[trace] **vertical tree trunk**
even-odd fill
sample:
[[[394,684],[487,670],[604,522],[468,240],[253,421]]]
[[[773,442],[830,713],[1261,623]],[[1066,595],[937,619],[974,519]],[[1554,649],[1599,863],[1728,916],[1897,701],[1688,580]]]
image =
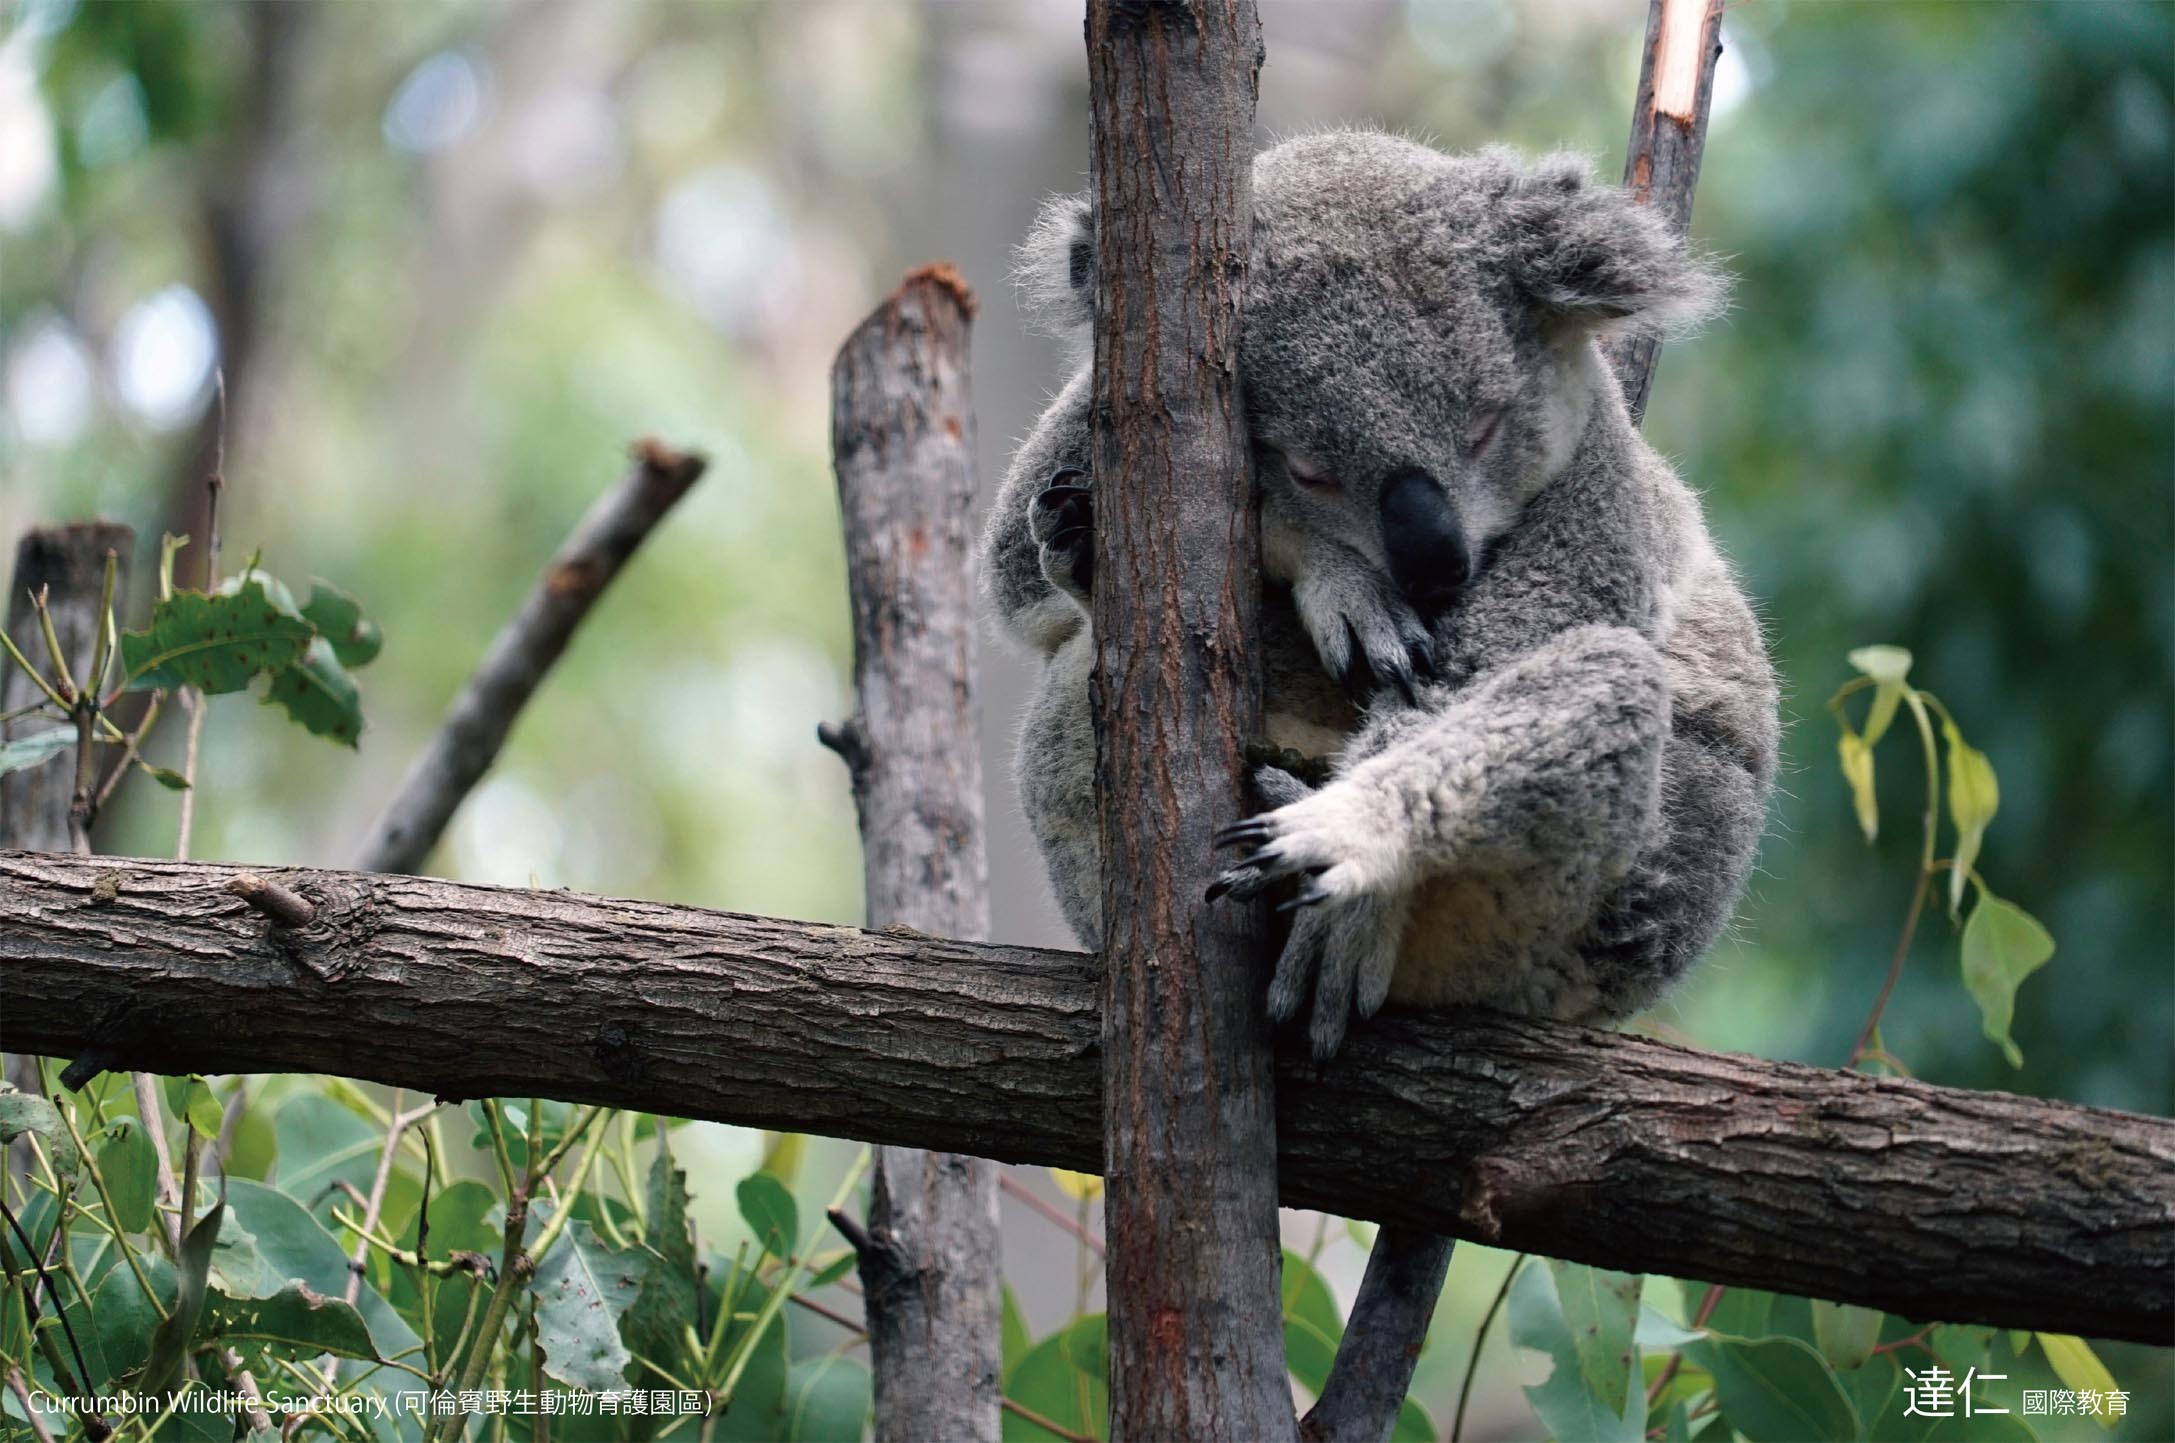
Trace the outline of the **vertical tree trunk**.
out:
[[[1623,182],[1638,201],[1657,207],[1677,234],[1687,234],[1709,115],[1715,67],[1721,53],[1720,26],[1723,0],[1651,0]],[[1634,424],[1642,422],[1661,341],[1653,336],[1629,336],[1612,341],[1605,350],[1617,374]]]
[[[833,444],[847,554],[854,629],[858,712],[846,725],[821,733],[850,766],[863,839],[868,923],[967,940],[987,936],[988,910],[977,722],[978,671],[970,525],[975,490],[968,351],[973,298],[948,266],[916,270],[847,340],[833,369]],[[999,1436],[1001,1313],[995,1165],[981,1159],[886,1145],[876,1150],[867,1238],[857,1240],[872,1353],[877,1438],[885,1443],[994,1443]]]
[[[94,653],[107,554],[116,554],[125,570],[134,542],[134,530],[118,523],[94,522],[27,532],[18,544],[6,608],[8,634],[23,655],[51,674],[47,649],[30,598],[44,589],[56,635],[74,676],[83,681]],[[34,768],[0,777],[0,846],[47,851],[70,849],[69,814],[74,778],[72,751]],[[30,704],[41,696],[36,684],[0,652],[0,716]],[[65,725],[47,718],[27,717],[0,726],[0,741]]]
[[[1095,696],[1103,857],[1104,1059],[1112,1436],[1121,1439],[1293,1439],[1296,1431],[1282,1349],[1270,1040],[1260,981],[1266,943],[1258,909],[1205,906],[1213,830],[1244,814],[1242,747],[1259,732],[1258,533],[1238,379],[1240,304],[1250,254],[1252,126],[1262,39],[1253,0],[1089,0],[1087,20],[1096,232],[1096,306],[1091,453],[1096,491]]]

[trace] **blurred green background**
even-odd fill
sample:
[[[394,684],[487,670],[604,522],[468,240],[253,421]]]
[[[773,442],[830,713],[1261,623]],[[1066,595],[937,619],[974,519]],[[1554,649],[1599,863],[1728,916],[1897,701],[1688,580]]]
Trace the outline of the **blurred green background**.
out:
[[[161,528],[195,529],[216,430],[213,367],[226,374],[226,555],[348,587],[384,625],[386,653],[362,678],[370,729],[350,755],[235,697],[213,707],[196,844],[204,856],[340,864],[541,562],[644,433],[710,453],[711,472],[600,607],[434,860],[447,875],[662,898],[816,919],[859,920],[857,839],[843,773],[812,732],[849,709],[843,576],[827,462],[827,368],[835,345],[910,263],[951,256],[984,298],[975,348],[985,479],[1061,375],[1055,348],[1022,334],[1006,256],[1042,196],[1083,183],[1087,142],[1078,5],[1049,3],[84,3],[20,0],[0,20],[0,542],[35,524],[105,514],[137,525],[145,577]],[[2160,3],[1753,3],[1731,7],[1694,229],[1740,277],[1729,315],[1663,355],[1647,429],[1697,487],[1764,613],[1787,690],[1783,791],[1741,927],[1659,1021],[1703,1044],[1833,1064],[1846,1055],[1887,964],[1916,866],[1917,759],[1902,730],[1882,748],[1885,834],[1868,849],[1853,824],[1823,706],[1856,644],[1900,643],[1999,770],[2003,800],[1980,870],[2052,929],[2061,950],[2018,996],[2019,1072],[1982,1038],[1945,921],[1929,918],[1888,1014],[1887,1044],[1923,1078],[2168,1113],[2175,1028],[2175,562],[2175,9]],[[1378,122],[1457,148],[1495,140],[1583,149],[1617,173],[1646,5],[1637,0],[1264,0],[1263,132]],[[988,655],[992,873],[1000,938],[1063,942],[1004,775],[1025,669],[993,645]],[[1472,1250],[1456,1270],[1420,1388],[1442,1421],[1499,1264]],[[1061,1318],[1072,1304],[1072,1242],[1007,1201],[1007,1257],[1033,1317]],[[115,852],[170,850],[174,799],[134,788],[101,843]],[[2109,1359],[2136,1391],[2130,1437],[2167,1426],[2168,1355],[2115,1349]],[[1475,1436],[1518,1436],[1524,1404],[1503,1376],[1474,1403]],[[1362,1255],[1342,1232],[1323,1263],[1348,1294]]]

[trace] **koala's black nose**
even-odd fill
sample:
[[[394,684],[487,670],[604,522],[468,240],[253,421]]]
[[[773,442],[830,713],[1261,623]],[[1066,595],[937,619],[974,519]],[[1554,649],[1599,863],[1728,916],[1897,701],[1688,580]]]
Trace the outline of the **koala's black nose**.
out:
[[[1405,468],[1388,477],[1380,495],[1380,524],[1392,579],[1407,601],[1429,619],[1450,608],[1471,570],[1470,550],[1455,511],[1442,488],[1430,474],[1418,468]]]

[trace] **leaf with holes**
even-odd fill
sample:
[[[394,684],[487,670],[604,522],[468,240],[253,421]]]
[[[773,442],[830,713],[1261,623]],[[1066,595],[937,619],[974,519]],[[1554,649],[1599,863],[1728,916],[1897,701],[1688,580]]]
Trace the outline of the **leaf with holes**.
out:
[[[339,663],[345,667],[361,667],[376,658],[382,646],[382,635],[378,626],[363,615],[360,603],[347,593],[321,580],[313,579],[309,600],[301,607],[301,614],[330,646]]]
[[[54,1104],[45,1098],[0,1083],[0,1148],[27,1132],[41,1139],[57,1174],[64,1183],[74,1179],[80,1167],[79,1152]]]
[[[545,1374],[570,1387],[602,1392],[621,1388],[631,1356],[620,1335],[620,1321],[636,1298],[649,1260],[642,1252],[609,1249],[587,1222],[573,1221],[537,1267],[533,1282],[538,1334]]]
[[[274,673],[263,704],[282,706],[291,718],[310,732],[356,748],[364,722],[357,684],[338,660],[331,645],[322,638],[313,638],[298,660]]]
[[[209,695],[241,691],[259,672],[278,671],[299,659],[316,634],[308,622],[268,591],[262,578],[250,577],[220,595],[181,591],[154,607],[150,626],[142,632],[123,632],[119,643],[130,690],[145,690],[193,685]]]
[[[1623,1379],[1610,1388],[1606,1377],[1589,1377],[1551,1269],[1536,1262],[1519,1268],[1507,1303],[1514,1345],[1541,1353],[1552,1364],[1547,1379],[1524,1390],[1544,1426],[1557,1438],[1589,1440],[1593,1443],[1641,1443],[1646,1413],[1644,1391],[1631,1389]],[[1620,1401],[1612,1406],[1604,1395],[1612,1395]]]

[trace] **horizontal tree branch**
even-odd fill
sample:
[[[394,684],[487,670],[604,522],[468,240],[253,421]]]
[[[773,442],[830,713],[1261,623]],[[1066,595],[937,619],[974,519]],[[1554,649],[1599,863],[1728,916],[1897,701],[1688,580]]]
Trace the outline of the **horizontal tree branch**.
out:
[[[305,926],[281,926],[228,890],[239,869],[209,864],[0,852],[0,1047],[152,1072],[331,1072],[455,1098],[538,1095],[1093,1171],[1101,1159],[1098,979],[1091,957],[645,903],[331,871],[255,869],[313,907]],[[1857,1302],[1916,1318],[2027,1327],[2168,1344],[2175,1327],[2175,1123],[2152,1117],[1710,1053],[1530,1019],[1389,1014],[1357,1032],[1337,1060],[1318,1067],[1296,1046],[1278,1059],[1282,1201],[1601,1265]]]

